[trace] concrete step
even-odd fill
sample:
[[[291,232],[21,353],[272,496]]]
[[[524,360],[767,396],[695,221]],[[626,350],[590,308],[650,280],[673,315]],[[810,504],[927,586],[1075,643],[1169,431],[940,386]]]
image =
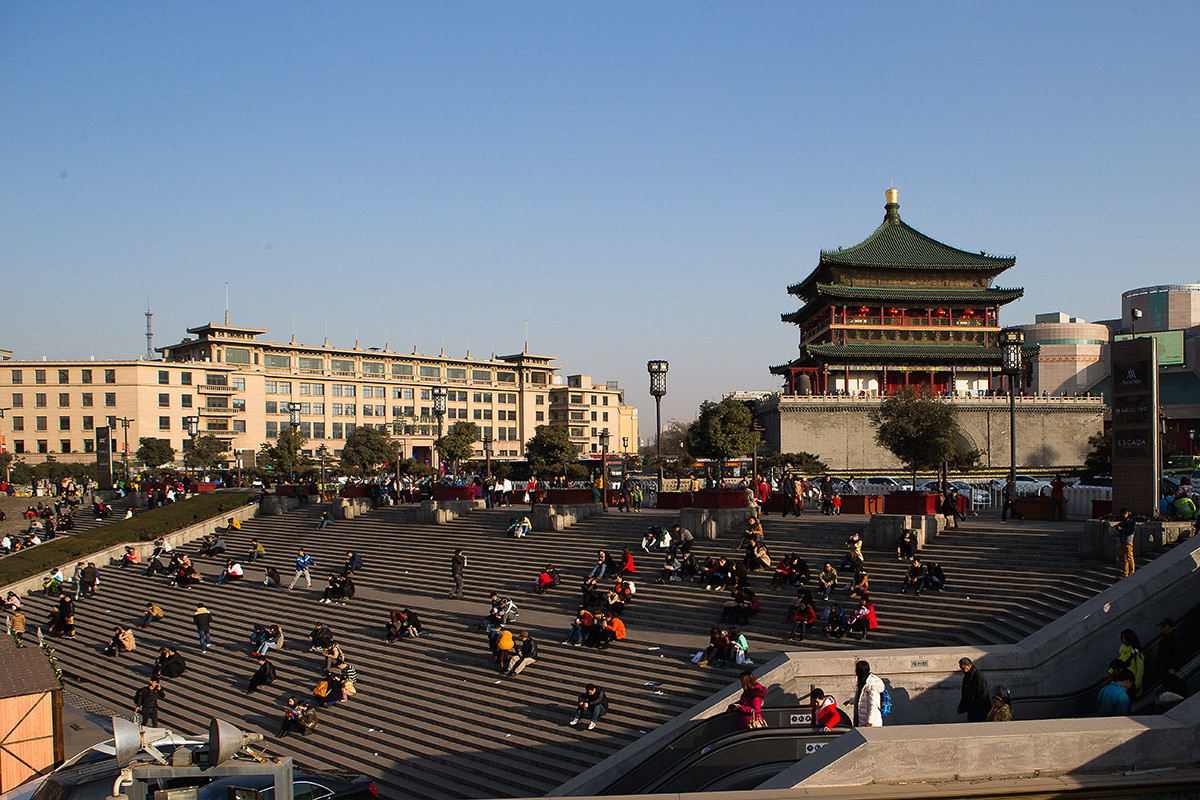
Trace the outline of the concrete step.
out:
[[[636,549],[647,525],[671,523],[675,514],[656,512],[594,516],[560,533],[537,532],[517,541],[504,535],[508,520],[523,508],[474,512],[446,526],[417,525],[414,507],[394,507],[317,530],[318,509],[303,509],[278,517],[252,520],[227,540],[230,554],[244,554],[251,536],[261,540],[269,555],[239,583],[177,591],[138,572],[103,569],[100,597],[79,605],[77,640],[54,642],[63,668],[87,680],[72,687],[88,698],[129,714],[133,692],[145,681],[158,644],[175,643],[188,660],[189,672],[166,686],[163,721],[187,732],[201,730],[213,714],[267,735],[270,749],[316,767],[355,769],[372,775],[385,798],[540,796],[736,679],[737,670],[697,669],[686,660],[706,643],[727,597],[694,585],[654,585],[661,559]],[[1079,563],[1067,533],[993,530],[943,534],[932,542],[927,555],[943,563],[951,582],[945,594],[895,595],[905,564],[867,553],[881,627],[866,641],[813,638],[789,646],[782,617],[795,591],[767,591],[768,574],[754,573],[763,609],[745,628],[756,662],[787,650],[860,650],[866,647],[992,644],[1015,641],[1111,582],[1113,570]],[[638,593],[624,615],[630,638],[604,652],[561,646],[578,598],[577,586],[594,562],[597,547],[618,552],[634,547]],[[309,695],[323,663],[306,649],[308,632],[319,618],[331,626],[360,675],[359,693],[346,704],[320,711],[321,727],[312,737],[275,739],[282,701],[290,694]],[[498,678],[482,634],[475,629],[492,589],[515,598],[522,612],[513,629],[530,629],[542,649],[538,663],[516,678]],[[816,568],[824,558],[840,558],[844,532],[816,515],[799,519],[767,518],[767,542],[775,558],[794,550]],[[246,641],[254,622],[282,624],[288,644],[274,659],[281,676],[275,685],[248,698],[241,692],[254,667]],[[136,622],[146,599],[158,601],[169,617],[149,632],[138,632],[139,647],[132,658],[110,659],[100,654],[115,622]],[[367,562],[356,578],[360,595],[346,607],[316,603],[325,577],[340,567],[347,549],[357,550]],[[565,725],[583,681],[603,684],[613,699],[614,711],[591,733]],[[260,584],[263,564],[272,563],[289,579],[297,546],[304,546],[317,560],[313,591],[270,590]],[[394,646],[382,642],[388,610],[404,605],[417,610],[431,635]],[[447,600],[450,555],[459,546],[468,552],[467,601]],[[190,613],[200,600],[214,613],[214,648],[199,655]],[[533,577],[547,561],[559,566],[566,585],[543,596],[531,592]],[[737,537],[696,541],[696,556],[734,553]],[[196,557],[201,574],[215,577],[224,561]],[[31,624],[50,609],[48,600],[31,598]],[[1012,551],[1031,554],[1013,565],[1004,560]]]

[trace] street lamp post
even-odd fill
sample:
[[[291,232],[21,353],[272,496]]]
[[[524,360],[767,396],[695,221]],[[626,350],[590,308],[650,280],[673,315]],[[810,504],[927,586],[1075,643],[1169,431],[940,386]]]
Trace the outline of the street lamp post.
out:
[[[9,480],[9,466],[6,464],[4,472],[4,480],[6,484]],[[0,408],[0,419],[4,419],[4,412],[12,409],[6,406],[5,408]]]
[[[432,396],[434,404],[434,412],[438,421],[438,439],[440,440],[444,435],[443,426],[444,416],[446,412],[447,390],[443,387],[433,387]],[[437,456],[437,466],[440,471],[442,468],[442,461],[435,445],[434,451]]]
[[[124,479],[127,485],[129,484],[129,467],[128,460],[129,456],[128,433],[129,424],[135,419],[122,417],[113,419],[122,425],[124,436],[123,465],[124,471]]]
[[[399,437],[405,433],[405,426],[404,417],[393,419],[392,427],[393,433],[397,438],[398,446],[397,450],[395,478],[396,492],[396,500],[398,506],[400,502],[401,486],[401,462],[404,457],[404,439]]]
[[[1000,332],[999,341],[1002,352],[1002,371],[1009,377],[1010,419],[1010,476],[1015,476],[1016,472],[1015,399],[1015,389],[1022,370],[1022,351],[1024,339],[1024,332],[1018,328],[1009,328]]]
[[[325,489],[325,462],[328,451],[326,444],[321,444],[317,449],[317,454],[320,460],[320,471],[318,491],[322,493]]]
[[[1136,327],[1137,323],[1143,316],[1142,310],[1138,309],[1131,309],[1131,338],[1136,338]]]
[[[193,452],[195,448],[196,437],[199,429],[199,418],[196,416],[188,416],[183,419],[190,441]],[[185,477],[187,477],[187,460],[188,448],[184,447],[183,462]]]
[[[286,406],[289,414],[289,426],[293,434],[290,442],[295,445],[295,431],[300,427],[300,404],[297,402],[288,402]],[[294,485],[296,474],[296,463],[299,457],[299,446],[293,447],[291,478]]]
[[[601,447],[602,455],[601,474],[600,472],[602,507],[606,513],[608,508],[608,476],[607,457],[610,440],[610,433],[608,428],[603,428],[599,435],[599,440]]]
[[[491,433],[485,433],[482,440],[485,457],[485,481],[490,483],[491,476],[490,463],[493,445],[493,439]]]
[[[650,382],[650,394],[655,398],[656,406],[656,454],[658,462],[658,491],[663,492],[663,473],[661,439],[662,430],[661,419],[661,398],[667,394],[666,376],[669,368],[668,360],[650,360],[647,364]]]

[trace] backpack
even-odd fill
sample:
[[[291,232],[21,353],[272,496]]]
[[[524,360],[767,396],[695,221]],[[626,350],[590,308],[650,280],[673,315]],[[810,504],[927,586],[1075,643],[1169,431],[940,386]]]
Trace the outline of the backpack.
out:
[[[886,688],[880,692],[880,716],[886,718],[890,713],[892,709],[892,700],[890,694]]]
[[[313,692],[316,697],[320,698],[324,698],[328,696],[330,692],[329,682],[325,680],[321,680],[316,685]]]

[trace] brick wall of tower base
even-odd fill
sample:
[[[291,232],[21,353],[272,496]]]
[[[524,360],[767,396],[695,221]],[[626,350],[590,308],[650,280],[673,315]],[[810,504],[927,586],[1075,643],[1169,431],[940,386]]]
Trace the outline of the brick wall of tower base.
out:
[[[879,401],[851,400],[818,403],[809,398],[795,404],[784,397],[766,407],[759,416],[768,441],[782,453],[807,452],[817,455],[832,469],[870,472],[903,470],[900,461],[876,443],[874,429],[868,411],[879,406]],[[1027,400],[1018,404],[1016,418],[1018,468],[1061,467],[1081,465],[1090,449],[1087,439],[1103,430],[1103,405],[1099,403],[1059,403],[1039,399],[1037,403]],[[982,468],[1003,469],[1009,465],[1011,437],[1007,402],[983,402],[973,404],[957,403],[959,423],[966,439],[960,445],[965,449],[977,449],[983,454],[980,463]]]

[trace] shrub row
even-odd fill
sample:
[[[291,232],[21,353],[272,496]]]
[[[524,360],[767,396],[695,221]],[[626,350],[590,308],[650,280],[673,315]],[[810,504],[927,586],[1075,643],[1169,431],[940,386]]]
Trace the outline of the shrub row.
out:
[[[53,567],[108,548],[118,544],[151,541],[243,505],[250,496],[212,493],[196,495],[186,500],[139,513],[132,518],[119,520],[78,534],[61,535],[50,541],[29,549],[16,552],[0,560],[0,587],[48,571]],[[80,509],[81,513],[87,513],[91,510],[85,506]]]

